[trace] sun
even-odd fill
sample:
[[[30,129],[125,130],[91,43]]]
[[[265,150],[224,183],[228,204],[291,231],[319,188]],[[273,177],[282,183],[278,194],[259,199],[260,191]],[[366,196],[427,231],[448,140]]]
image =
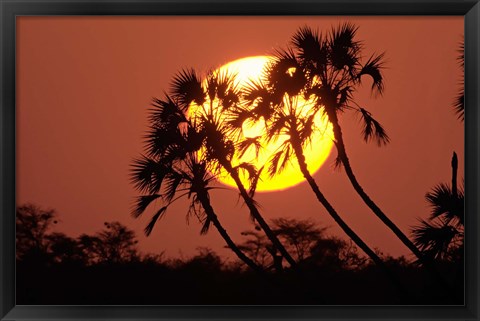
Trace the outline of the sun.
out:
[[[276,140],[268,142],[262,137],[260,141],[262,147],[257,158],[255,149],[253,146],[248,149],[240,159],[237,154],[232,161],[234,166],[244,162],[252,163],[258,169],[264,167],[261,173],[256,189],[257,192],[265,192],[283,190],[294,186],[304,181],[295,157],[293,155],[284,170],[272,178],[268,173],[269,162],[272,156],[285,140],[289,138],[286,134]],[[309,171],[312,173],[316,172],[324,163],[328,157],[333,145],[333,131],[332,126],[325,116],[318,112],[314,120],[315,128],[311,142],[305,146],[304,151]],[[253,80],[260,81],[263,70],[269,60],[269,56],[253,56],[240,59],[227,63],[216,70],[216,72],[225,72],[235,75],[236,85],[240,88],[246,85]],[[246,121],[242,127],[244,137],[254,137],[258,136],[265,137],[266,129],[264,120],[262,119],[254,123]],[[229,186],[236,187],[234,180],[223,170],[220,170],[218,177],[221,183]],[[305,114],[313,106],[313,102],[307,101],[300,97],[296,97],[297,104],[302,104],[302,110]],[[242,181],[245,186],[249,186],[248,174],[241,170],[240,176]],[[239,138],[234,137],[229,137],[234,141]]]

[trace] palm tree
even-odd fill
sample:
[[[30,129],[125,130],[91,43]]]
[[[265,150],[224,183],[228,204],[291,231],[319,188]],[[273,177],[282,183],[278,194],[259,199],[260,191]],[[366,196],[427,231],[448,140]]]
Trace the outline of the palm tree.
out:
[[[274,246],[288,262],[293,267],[296,262],[281,243],[258,210],[258,206],[253,197],[255,189],[255,183],[260,174],[253,164],[244,162],[237,164],[232,164],[235,154],[245,149],[248,144],[233,135],[229,123],[224,114],[237,107],[240,100],[240,92],[236,85],[234,75],[220,72],[210,72],[203,83],[194,69],[183,71],[174,77],[172,84],[172,95],[179,103],[180,108],[185,111],[190,110],[190,121],[200,128],[204,136],[202,151],[207,160],[211,163],[217,173],[223,170],[233,179],[242,197],[250,212],[252,218],[263,230]],[[241,171],[246,171],[251,179],[250,189],[248,192],[240,177]],[[254,143],[252,140],[246,142]]]
[[[236,245],[220,222],[210,203],[209,191],[213,188],[210,184],[216,179],[210,172],[209,163],[198,158],[198,151],[204,138],[200,131],[189,123],[183,110],[168,96],[166,100],[154,100],[154,109],[150,115],[151,127],[146,137],[147,155],[134,160],[131,179],[137,189],[144,194],[138,198],[131,214],[136,218],[142,215],[149,205],[155,201],[160,201],[162,205],[153,216],[145,229],[146,236],[150,235],[156,223],[166,212],[169,207],[177,200],[183,197],[188,197],[191,201],[186,217],[196,216],[203,224],[200,234],[207,234],[211,224],[213,224],[232,251],[249,267],[258,272],[263,272],[261,268],[245,255]]]
[[[309,102],[305,102],[301,97],[305,95],[304,89],[307,79],[297,64],[292,51],[286,51],[278,51],[265,72],[265,79],[259,82],[253,82],[243,91],[247,106],[236,111],[237,118],[244,118],[249,117],[255,120],[263,118],[266,124],[267,141],[275,140],[282,136],[287,138],[273,155],[268,169],[271,177],[283,170],[288,162],[295,158],[304,177],[320,203],[324,206],[328,213],[340,227],[353,241],[359,247],[379,266],[381,267],[398,287],[402,288],[397,279],[385,265],[381,258],[366,244],[340,216],[323,194],[308,169],[305,156],[303,151],[307,144],[311,142],[312,135],[318,129],[315,125],[316,112],[311,110]],[[251,113],[246,117],[248,110]]]
[[[428,221],[424,220],[420,220],[420,224],[412,229],[415,244],[429,257],[433,259],[448,259],[453,249],[459,248],[463,246],[464,220],[464,194],[463,189],[457,189],[457,170],[458,162],[456,153],[453,153],[452,162],[452,186],[443,183],[439,184],[426,194],[426,199],[432,207],[432,211]]]
[[[384,54],[374,54],[363,64],[361,60],[363,44],[354,39],[358,28],[350,23],[346,23],[324,35],[307,27],[299,29],[292,39],[292,48],[280,55],[285,68],[294,68],[298,74],[297,79],[302,79],[295,85],[300,86],[306,99],[316,99],[315,110],[326,115],[333,127],[334,141],[338,154],[336,161],[337,166],[343,165],[346,173],[352,185],[364,202],[373,212],[421,261],[425,263],[422,253],[414,244],[368,195],[358,181],[352,168],[345,146],[339,116],[349,110],[357,112],[363,122],[362,136],[366,142],[374,141],[380,146],[388,144],[389,138],[382,125],[364,108],[359,106],[354,100],[353,94],[362,83],[364,76],[370,76],[373,80],[371,88],[372,94],[382,94],[384,89],[384,79],[382,73],[384,62]]]

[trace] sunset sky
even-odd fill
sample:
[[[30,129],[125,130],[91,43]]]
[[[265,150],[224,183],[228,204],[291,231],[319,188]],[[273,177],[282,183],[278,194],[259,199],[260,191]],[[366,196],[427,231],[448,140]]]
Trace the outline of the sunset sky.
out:
[[[187,226],[185,216],[188,202],[177,202],[156,226],[150,237],[144,237],[143,232],[152,212],[148,211],[139,219],[131,218],[130,211],[134,197],[138,195],[129,179],[130,164],[143,150],[142,138],[148,126],[147,117],[152,97],[162,97],[175,73],[188,66],[203,72],[243,57],[272,54],[274,48],[286,45],[295,31],[305,25],[325,31],[347,20],[359,26],[357,39],[364,41],[366,55],[386,51],[385,94],[377,99],[370,96],[368,83],[356,94],[356,102],[368,109],[383,124],[392,142],[384,148],[363,142],[358,117],[348,112],[340,119],[350,160],[359,181],[370,196],[407,235],[419,217],[426,218],[430,211],[424,196],[434,185],[451,180],[450,160],[454,150],[458,154],[460,182],[464,171],[464,126],[456,117],[451,106],[458,91],[462,73],[457,60],[459,44],[463,38],[463,17],[17,17],[17,204],[32,203],[57,210],[60,220],[56,229],[72,236],[99,231],[105,221],[119,221],[138,232],[140,250],[153,253],[165,252],[168,256],[193,255],[197,247],[208,246],[222,255],[233,257],[214,228],[205,236],[199,236],[201,225],[192,219]],[[316,182],[337,211],[370,246],[392,255],[410,255],[406,248],[373,214],[355,192],[343,171],[334,171],[332,164],[337,152],[333,149],[325,164],[314,174]],[[312,218],[328,228],[328,234],[345,236],[329,217],[305,182],[284,191],[258,193],[256,197],[264,217]],[[237,190],[233,189],[212,191],[212,204],[233,239],[238,243],[242,240],[241,232],[252,228],[247,209],[238,198]]]

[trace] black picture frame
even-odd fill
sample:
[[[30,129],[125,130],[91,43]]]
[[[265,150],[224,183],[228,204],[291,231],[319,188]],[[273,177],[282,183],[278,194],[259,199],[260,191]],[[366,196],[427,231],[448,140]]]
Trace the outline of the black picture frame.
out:
[[[101,1],[85,0],[62,1],[58,0],[0,0],[1,24],[0,41],[1,45],[0,112],[0,204],[1,208],[0,225],[0,320],[53,319],[87,319],[132,320],[151,319],[174,320],[188,319],[209,320],[235,319],[256,320],[335,320],[379,319],[404,320],[479,320],[479,242],[478,233],[480,229],[478,196],[480,179],[479,172],[479,130],[480,124],[479,111],[480,7],[478,0],[300,0],[242,0],[225,1],[215,0],[140,0],[105,0]],[[15,35],[16,17],[26,15],[465,15],[465,23],[465,153],[466,231],[465,235],[466,249],[465,306],[243,306],[19,306],[15,304],[15,108]]]

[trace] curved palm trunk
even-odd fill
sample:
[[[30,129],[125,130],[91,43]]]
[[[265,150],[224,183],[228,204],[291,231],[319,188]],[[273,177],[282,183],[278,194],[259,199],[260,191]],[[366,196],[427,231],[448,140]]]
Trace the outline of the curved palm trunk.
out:
[[[424,256],[421,252],[414,244],[386,215],[367,194],[363,189],[357,180],[349,161],[343,140],[343,137],[341,128],[335,113],[328,113],[329,119],[333,126],[334,135],[339,158],[344,166],[347,175],[352,185],[364,202],[374,213],[403,243],[422,263],[426,263]]]
[[[364,202],[373,212],[401,241],[435,277],[448,291],[452,287],[447,283],[434,266],[432,261],[421,252],[414,244],[386,215],[367,194],[363,189],[357,180],[354,174],[347,155],[343,139],[342,131],[337,117],[335,113],[328,113],[329,119],[333,126],[334,135],[339,158],[344,166],[347,175],[352,185]]]
[[[380,257],[358,236],[339,215],[321,192],[318,186],[308,170],[305,157],[298,139],[292,136],[292,145],[301,171],[317,198],[319,202],[323,205],[329,214],[346,234],[352,239],[354,243],[368,255],[378,266],[382,268],[391,281],[396,287],[403,299],[408,298],[407,292],[397,279],[388,268]]]
[[[277,249],[279,250],[282,255],[292,267],[296,265],[296,262],[281,243],[277,237],[263,218],[257,208],[252,199],[249,195],[243,184],[240,179],[238,173],[234,170],[229,162],[223,162],[223,166],[234,180],[239,190],[241,195],[250,211],[252,215],[264,231],[266,235]]]
[[[211,221],[227,244],[227,245],[237,256],[237,257],[253,270],[261,274],[264,274],[264,271],[241,251],[233,241],[230,237],[227,232],[223,227],[220,222],[210,203],[208,195],[206,191],[202,191],[197,193],[199,199],[208,217]]]

